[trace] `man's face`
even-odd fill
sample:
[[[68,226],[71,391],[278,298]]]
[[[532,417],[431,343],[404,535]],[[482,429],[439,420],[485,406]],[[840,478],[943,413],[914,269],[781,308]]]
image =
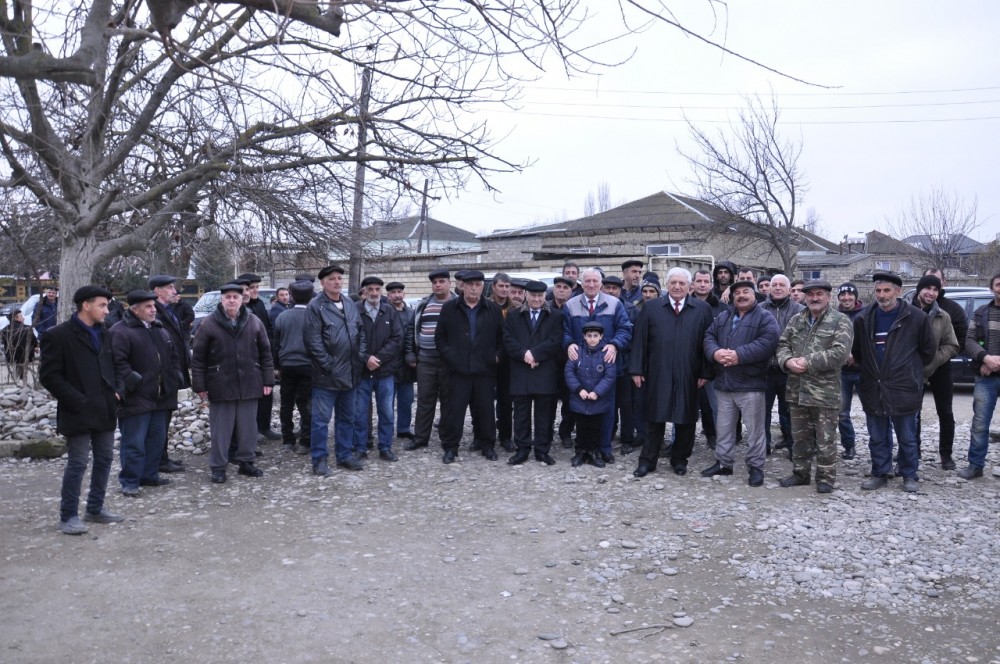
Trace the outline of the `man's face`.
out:
[[[768,295],[771,291],[771,281],[767,280],[763,280],[758,283],[757,288],[760,293],[764,295]]]
[[[923,307],[929,307],[936,301],[940,291],[936,286],[930,285],[922,289],[918,294],[918,299],[922,306]]]
[[[729,285],[732,281],[732,272],[727,268],[718,268],[716,271],[716,279],[719,285],[724,287]]]
[[[840,310],[845,311],[853,311],[856,306],[857,299],[855,294],[850,292],[843,292],[838,295],[838,301]]]
[[[45,292],[45,296],[50,302],[54,302],[57,298],[59,292],[55,289],[47,289]]]
[[[247,285],[244,290],[244,295],[249,295],[250,299],[257,299],[259,291],[259,282],[253,283]]]
[[[175,284],[171,283],[164,286],[155,287],[153,290],[157,297],[158,301],[162,304],[169,304],[177,292]]]
[[[585,294],[588,298],[592,298],[596,297],[600,290],[601,286],[601,279],[599,274],[595,272],[586,272],[583,278],[582,286]]]
[[[509,298],[513,306],[521,306],[525,300],[525,290],[516,286],[511,285],[509,292]]]
[[[108,313],[108,308],[109,302],[108,298],[99,296],[83,302],[78,317],[92,325],[103,323]]]
[[[712,281],[710,275],[702,273],[694,275],[693,288],[692,289],[695,294],[703,297],[708,295],[712,288]]]
[[[888,311],[896,306],[896,300],[901,289],[893,283],[889,282],[877,282],[875,285],[875,298],[878,304],[883,310]]]
[[[243,304],[245,295],[242,293],[235,291],[229,291],[222,294],[221,302],[224,312],[231,318],[235,318],[239,311],[241,305]]]
[[[553,284],[553,293],[555,301],[562,303],[566,302],[572,294],[572,288],[568,285],[562,282]]]
[[[340,299],[343,285],[343,274],[336,272],[332,272],[320,280],[321,287],[325,295],[336,302]]]
[[[538,293],[532,292],[526,292],[526,300],[529,307],[534,310],[542,309],[545,301],[545,292]]]
[[[776,278],[770,282],[770,294],[773,299],[779,300],[783,300],[789,296],[789,282],[785,279],[780,279]]]
[[[145,323],[152,323],[156,317],[156,310],[155,303],[152,299],[129,306],[134,316]]]
[[[804,296],[802,290],[804,284],[797,284],[791,287],[791,296],[794,301],[800,303],[804,302]]]
[[[464,282],[463,296],[468,304],[475,304],[480,300],[484,286],[484,282],[481,280],[472,280]]]
[[[606,294],[610,295],[617,298],[620,297],[621,289],[617,284],[602,284],[602,291]]]
[[[806,305],[814,318],[818,317],[829,305],[831,297],[831,293],[823,288],[814,288],[803,294]]]
[[[632,287],[638,284],[641,280],[642,268],[638,266],[631,266],[623,270],[623,279],[628,287]]]
[[[992,280],[990,287],[995,299],[995,303],[1000,307],[1000,277]]]
[[[390,304],[397,308],[401,307],[404,302],[405,296],[405,290],[397,288],[387,292],[387,297]]]
[[[689,291],[689,281],[683,274],[676,274],[668,279],[667,284],[667,291],[672,298],[677,301],[684,299],[687,295]]]
[[[751,270],[740,270],[738,274],[738,280],[742,280],[755,281],[755,273]]]
[[[381,298],[382,286],[377,284],[370,284],[365,287],[365,291],[364,296],[369,305],[376,306],[378,305]]]
[[[432,282],[432,292],[434,296],[440,299],[446,296],[450,290],[451,286],[451,280],[446,277],[437,277]]]
[[[493,295],[495,299],[505,301],[509,296],[511,288],[510,282],[498,281],[494,281],[493,286]]]
[[[737,309],[742,312],[749,310],[756,302],[756,298],[754,290],[748,286],[741,286],[733,291],[733,301]]]
[[[290,295],[287,289],[282,288],[277,290],[276,297],[278,302],[283,305],[287,305],[290,300]]]
[[[655,288],[651,286],[646,286],[641,289],[641,293],[643,301],[647,301],[658,298],[659,294]]]
[[[575,266],[564,266],[562,275],[574,281],[578,280],[579,273],[579,269]]]

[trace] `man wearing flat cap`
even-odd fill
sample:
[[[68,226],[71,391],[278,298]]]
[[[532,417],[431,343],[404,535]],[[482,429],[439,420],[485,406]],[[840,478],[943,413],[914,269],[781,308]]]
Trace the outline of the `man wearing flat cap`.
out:
[[[902,281],[897,274],[877,271],[873,276],[875,302],[854,320],[854,336],[851,356],[860,367],[860,399],[866,415],[872,464],[871,477],[860,486],[864,490],[874,490],[885,486],[893,473],[890,427],[894,430],[899,445],[898,470],[903,479],[903,490],[910,493],[918,491],[919,444],[917,439],[916,415],[923,403],[923,368],[933,361],[936,349],[930,321],[922,311],[904,301],[900,296]]]
[[[642,301],[641,289],[643,261],[632,259],[622,263],[622,285],[621,292],[619,297],[622,301],[637,305]]]
[[[312,382],[310,357],[305,347],[304,336],[307,308],[314,295],[313,281],[297,280],[288,285],[292,306],[275,319],[272,351],[280,385],[281,401],[279,413],[283,443],[286,450],[307,455],[311,450],[311,402]],[[299,411],[300,422],[298,442],[295,435],[294,420],[295,408]]]
[[[384,281],[376,276],[369,276],[361,281],[363,299],[356,303],[362,327],[362,357],[363,366],[355,404],[355,422],[353,446],[354,454],[360,457],[366,457],[372,395],[375,394],[379,458],[385,461],[396,461],[397,457],[392,450],[394,427],[395,376],[400,360],[403,333],[399,317],[393,307],[387,302],[381,302]]]
[[[168,275],[154,275],[148,279],[149,290],[156,295],[155,306],[157,320],[169,337],[176,352],[177,367],[181,380],[178,389],[190,388],[190,337],[175,309],[171,304],[177,293],[175,284],[176,277]],[[167,410],[158,470],[159,473],[172,473],[184,471],[183,463],[168,457],[168,432],[175,407]]]
[[[778,366],[788,374],[786,393],[791,418],[793,475],[779,481],[782,487],[811,484],[812,479],[811,468],[814,457],[816,462],[816,489],[818,493],[831,493],[836,480],[836,430],[841,402],[841,370],[850,352],[853,340],[853,329],[849,317],[831,306],[831,285],[824,280],[813,280],[803,283],[803,293],[806,309],[793,315],[782,332],[775,355]]]
[[[78,514],[81,487],[91,451],[94,459],[84,521],[99,523],[121,522],[123,518],[104,509],[106,490],[112,464],[117,402],[116,384],[111,344],[108,333],[103,325],[112,292],[90,284],[77,290],[72,298],[76,308],[70,319],[50,329],[41,339],[40,383],[57,399],[57,431],[67,439],[67,459],[62,482],[59,531],[69,535],[79,535],[88,531]]]
[[[269,314],[267,306],[259,297],[259,289],[262,277],[252,273],[245,273],[237,277],[237,282],[244,284],[244,296],[250,298],[244,302],[248,310],[262,322],[268,335],[269,341],[273,342],[273,333],[272,320]],[[281,440],[281,435],[271,429],[271,421],[273,405],[273,393],[261,398],[258,402],[258,408],[256,417],[259,440]]]
[[[158,473],[170,413],[177,408],[178,394],[182,380],[177,350],[164,326],[157,318],[156,292],[137,290],[127,294],[127,307],[120,321],[111,328],[110,334],[115,370],[117,391],[120,396],[118,422],[121,433],[119,482],[123,496],[138,498],[141,486],[164,486],[172,482]]]

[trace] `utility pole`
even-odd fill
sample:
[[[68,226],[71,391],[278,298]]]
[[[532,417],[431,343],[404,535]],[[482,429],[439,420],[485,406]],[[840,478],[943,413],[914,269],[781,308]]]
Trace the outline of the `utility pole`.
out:
[[[427,249],[430,254],[430,243],[429,234],[427,230],[427,198],[428,182],[426,179],[423,188],[423,194],[420,217],[420,231],[418,237],[417,253],[421,253],[424,238],[427,237]]]
[[[365,165],[368,112],[371,83],[371,70],[365,66],[362,75],[362,85],[359,112],[358,143],[356,169],[354,188],[354,200],[350,247],[348,283],[351,292],[356,292],[361,282],[362,246],[361,242],[365,179]]]

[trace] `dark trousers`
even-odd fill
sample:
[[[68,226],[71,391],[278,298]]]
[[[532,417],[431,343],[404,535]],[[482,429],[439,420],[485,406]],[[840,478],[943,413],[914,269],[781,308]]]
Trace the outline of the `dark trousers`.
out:
[[[671,447],[670,464],[674,467],[686,467],[693,448],[696,426],[695,422],[681,424],[674,423],[675,439]],[[639,464],[644,464],[651,470],[655,470],[660,451],[665,439],[665,422],[648,422],[646,427],[647,435],[639,457]]]
[[[448,381],[449,375],[444,360],[436,356],[429,356],[425,353],[420,353],[416,369],[417,377],[417,403],[414,427],[414,443],[428,445],[432,430],[437,406],[439,400],[444,403],[450,390]],[[494,418],[490,417],[491,423]]]
[[[569,389],[564,380],[560,377],[559,400],[561,404],[560,415],[560,423],[558,429],[558,435],[560,440],[571,438],[575,427],[575,422],[577,414],[570,410],[570,398]],[[554,402],[552,406],[554,414],[556,405]]]
[[[91,514],[98,514],[103,508],[107,485],[113,460],[114,431],[94,432],[67,437],[67,459],[62,482],[60,513],[60,519],[64,522],[78,514],[79,502],[84,474],[87,468],[91,449],[94,457],[86,509]]]
[[[496,429],[494,425],[494,405],[496,382],[496,376],[480,376],[448,373],[448,393],[442,404],[439,432],[439,438],[444,449],[457,450],[461,441],[464,427],[466,411],[471,411],[474,439],[480,443],[484,451],[494,449],[496,441]]]
[[[512,439],[513,402],[510,392],[510,371],[509,362],[504,362],[499,365],[496,381],[496,427],[498,440],[507,441]]]
[[[776,367],[771,367],[768,371],[765,393],[765,413],[766,417],[765,428],[765,438],[767,446],[770,447],[772,440],[771,427],[773,406],[776,397],[778,402],[779,424],[783,443],[792,443],[790,411],[786,399],[787,375]]]
[[[635,438],[634,403],[634,386],[631,375],[618,376],[616,383],[616,394],[615,398],[616,410],[616,416],[619,427],[619,442],[624,445],[633,445]]]
[[[273,392],[258,399],[257,408],[256,420],[258,432],[262,433],[271,429],[271,415],[273,404]]]
[[[159,464],[163,465],[167,464],[169,460],[167,447],[168,443],[170,426],[174,412],[173,410],[168,410],[166,413],[166,421],[164,429],[164,435],[162,444],[162,448],[160,456]]]
[[[955,432],[955,419],[953,411],[953,399],[954,389],[950,363],[946,363],[934,372],[929,379],[929,383],[924,389],[925,393],[929,386],[933,396],[940,426],[939,443],[939,454],[942,459],[951,459],[953,451]],[[917,415],[917,433],[918,447],[921,442],[921,426],[920,411]]]
[[[646,424],[646,407],[647,391],[644,382],[641,387],[635,387],[633,382],[632,386],[633,402],[633,414],[635,434],[635,439],[632,443],[633,446],[642,446],[647,437]]]
[[[285,445],[295,445],[293,414],[295,409],[299,411],[300,423],[299,446],[310,448],[311,414],[311,366],[302,366],[285,366],[281,368],[280,377],[280,391],[281,395],[280,416],[282,440]]]
[[[555,395],[524,395],[512,397],[513,405],[513,419],[514,441],[519,451],[529,449],[533,446],[536,454],[546,454],[550,451],[552,430],[552,404],[555,400]]]
[[[714,397],[714,384],[710,382],[698,389],[699,408],[702,426],[702,430],[706,437],[711,436],[716,436],[716,431]]]
[[[574,413],[577,433],[575,444],[575,452],[592,454],[598,451],[604,417],[603,413],[594,414],[590,415],[578,413]]]

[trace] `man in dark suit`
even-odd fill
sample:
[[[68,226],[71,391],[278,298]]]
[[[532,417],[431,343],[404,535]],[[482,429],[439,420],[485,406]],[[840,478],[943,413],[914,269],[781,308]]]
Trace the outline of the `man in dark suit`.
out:
[[[180,390],[190,387],[190,375],[189,371],[190,359],[189,333],[185,329],[185,325],[172,304],[177,295],[175,283],[177,278],[170,275],[154,275],[148,279],[148,288],[156,294],[156,320],[162,324],[176,350],[181,378]],[[162,451],[160,456],[158,473],[171,473],[184,472],[185,468],[181,461],[169,458],[167,446],[169,435],[169,429],[174,409],[169,409],[167,413],[164,431]]]
[[[111,343],[103,323],[112,293],[102,288],[90,285],[77,290],[73,298],[76,310],[69,320],[50,329],[41,339],[42,349],[39,377],[42,384],[57,400],[57,431],[66,437],[68,457],[63,477],[60,510],[60,532],[71,535],[79,535],[88,531],[78,515],[80,492],[91,449],[94,459],[84,521],[98,523],[116,523],[124,518],[104,509],[105,494],[112,464],[117,401]]]

